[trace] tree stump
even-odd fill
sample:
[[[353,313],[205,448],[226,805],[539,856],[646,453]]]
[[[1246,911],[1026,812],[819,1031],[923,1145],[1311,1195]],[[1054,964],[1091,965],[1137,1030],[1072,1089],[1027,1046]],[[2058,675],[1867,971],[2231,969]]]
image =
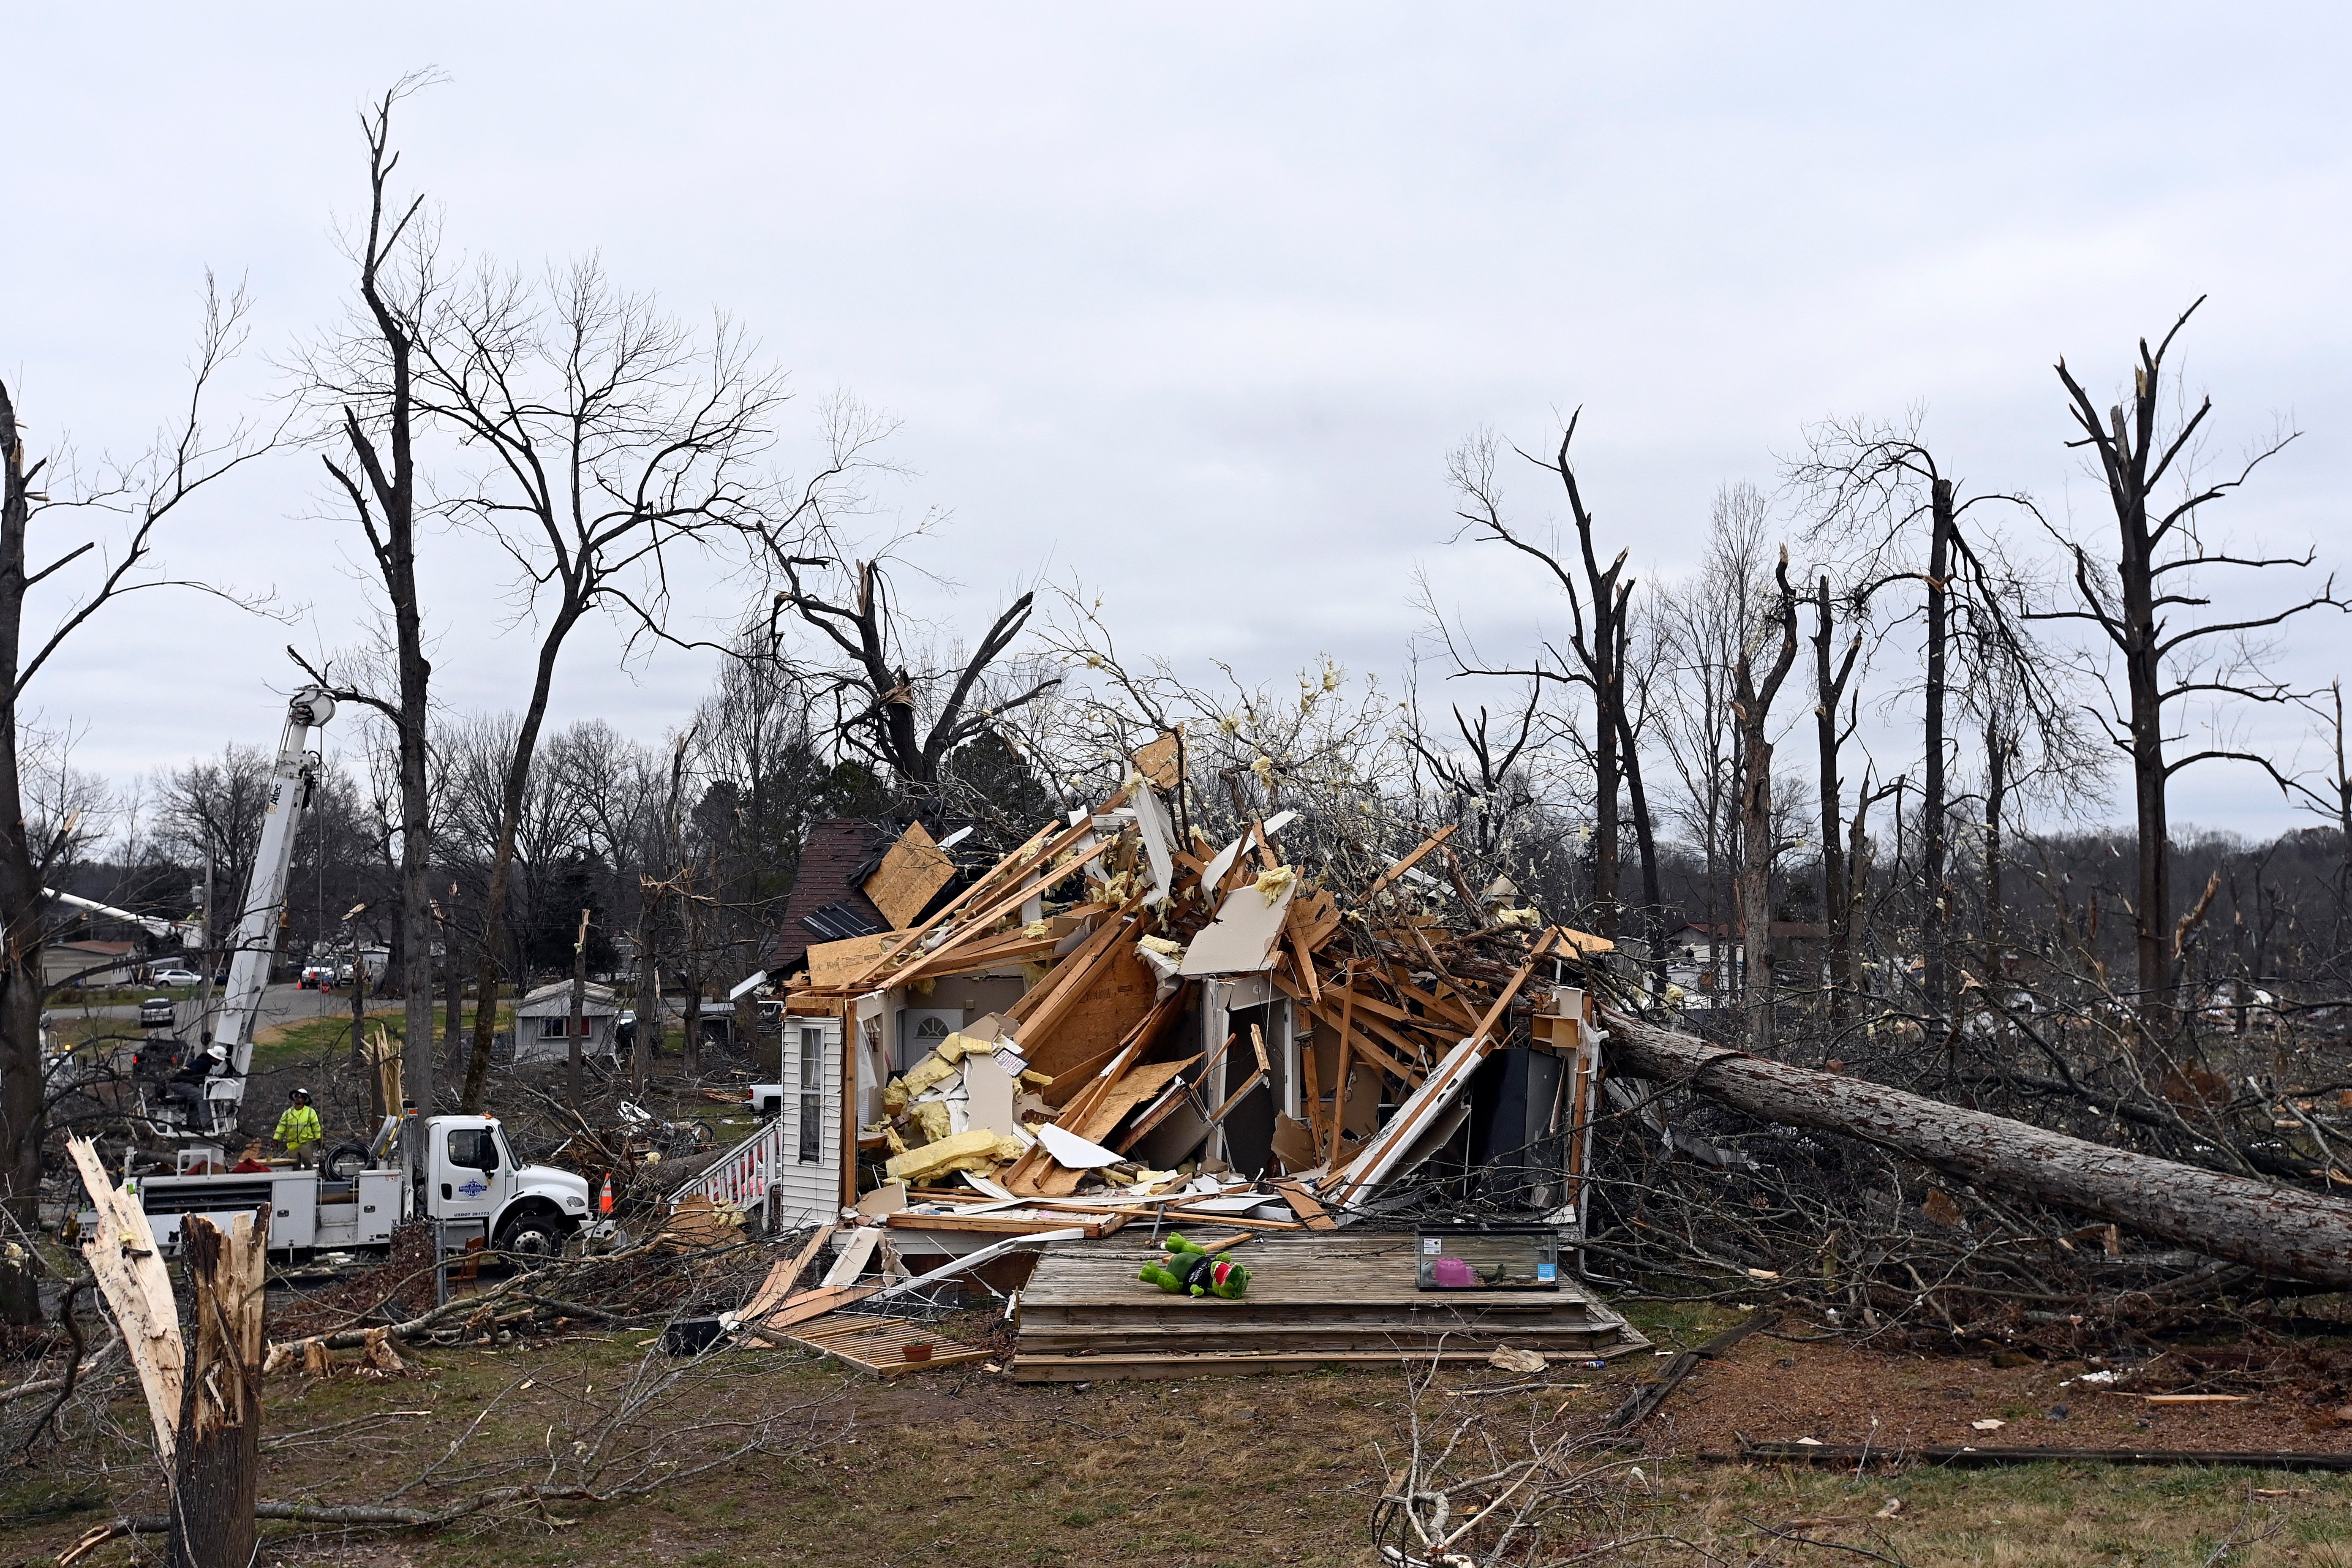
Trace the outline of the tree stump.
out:
[[[169,1543],[171,1568],[247,1568],[254,1559],[257,1537],[256,1515],[264,1356],[264,1290],[270,1208],[266,1203],[252,1216],[239,1215],[228,1234],[200,1215],[183,1220],[184,1254],[194,1296],[194,1349],[183,1389]]]

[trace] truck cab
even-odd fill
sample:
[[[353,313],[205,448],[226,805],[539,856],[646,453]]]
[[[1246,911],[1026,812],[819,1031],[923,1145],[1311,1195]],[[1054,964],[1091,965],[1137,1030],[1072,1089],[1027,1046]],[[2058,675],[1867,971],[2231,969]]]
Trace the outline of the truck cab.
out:
[[[589,1183],[581,1175],[550,1167],[520,1163],[497,1118],[478,1115],[442,1115],[425,1119],[426,1154],[419,1210],[425,1217],[443,1223],[445,1237],[479,1225],[483,1237],[497,1249],[526,1257],[553,1257],[589,1217]]]

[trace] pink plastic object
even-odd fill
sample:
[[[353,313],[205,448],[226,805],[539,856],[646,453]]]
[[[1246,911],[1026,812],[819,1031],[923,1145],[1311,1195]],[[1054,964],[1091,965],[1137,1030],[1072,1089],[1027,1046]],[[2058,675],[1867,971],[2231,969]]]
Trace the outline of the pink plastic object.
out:
[[[1441,1288],[1471,1288],[1477,1283],[1476,1277],[1470,1265],[1464,1259],[1454,1258],[1440,1258],[1431,1265],[1432,1284]]]

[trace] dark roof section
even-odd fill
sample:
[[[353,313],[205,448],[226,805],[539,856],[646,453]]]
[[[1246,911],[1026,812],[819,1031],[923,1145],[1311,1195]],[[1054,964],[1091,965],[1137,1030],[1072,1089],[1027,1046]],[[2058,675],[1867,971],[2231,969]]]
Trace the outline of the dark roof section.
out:
[[[811,916],[827,927],[850,915],[877,931],[887,930],[889,924],[862,890],[862,881],[871,874],[876,860],[898,837],[888,826],[847,817],[817,822],[809,831],[780,919],[776,942],[768,964],[769,973],[781,979],[801,966],[809,945],[824,939],[810,924]]]

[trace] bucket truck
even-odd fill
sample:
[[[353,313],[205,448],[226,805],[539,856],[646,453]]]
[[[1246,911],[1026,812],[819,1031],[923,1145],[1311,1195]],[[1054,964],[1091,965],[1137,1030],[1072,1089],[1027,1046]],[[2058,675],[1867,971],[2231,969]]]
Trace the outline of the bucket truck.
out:
[[[319,783],[321,763],[310,736],[333,716],[335,703],[324,690],[310,686],[293,695],[274,766],[261,839],[239,924],[221,1013],[213,1041],[181,1042],[175,1053],[141,1052],[141,1117],[152,1135],[182,1143],[174,1174],[139,1177],[136,1191],[162,1247],[176,1251],[183,1218],[201,1213],[223,1226],[268,1201],[270,1249],[388,1248],[394,1226],[412,1216],[434,1221],[445,1246],[478,1237],[512,1255],[552,1256],[590,1217],[586,1178],[553,1168],[520,1164],[496,1117],[466,1114],[388,1116],[371,1146],[344,1145],[327,1157],[324,1170],[230,1171],[226,1145],[236,1137],[261,1003],[280,925],[296,834]],[[425,1140],[414,1185],[394,1148],[406,1135]]]

